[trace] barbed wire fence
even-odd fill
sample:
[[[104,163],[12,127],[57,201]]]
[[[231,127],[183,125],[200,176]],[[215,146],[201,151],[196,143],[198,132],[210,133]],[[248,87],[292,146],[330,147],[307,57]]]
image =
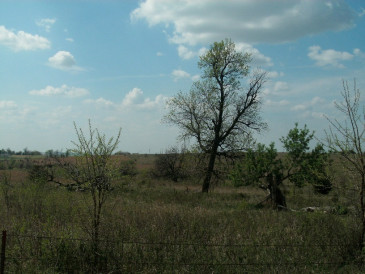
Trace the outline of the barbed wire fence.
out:
[[[222,244],[210,243],[158,242],[101,240],[96,262],[90,240],[81,238],[70,238],[36,235],[26,235],[3,232],[1,252],[1,273],[26,272],[30,270],[37,272],[77,273],[81,272],[100,273],[192,273],[238,273],[247,272],[252,273],[286,271],[284,272],[329,271],[346,265],[352,262],[346,261],[346,253],[351,247],[346,245],[326,244],[311,245],[305,244],[290,244],[248,243],[226,243]],[[337,252],[325,252],[330,249]]]

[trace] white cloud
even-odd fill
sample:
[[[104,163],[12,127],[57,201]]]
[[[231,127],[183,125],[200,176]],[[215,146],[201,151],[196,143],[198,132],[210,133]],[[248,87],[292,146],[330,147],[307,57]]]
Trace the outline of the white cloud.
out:
[[[70,106],[60,106],[53,109],[47,113],[47,111],[43,121],[42,122],[41,126],[45,128],[53,127],[61,123],[65,117],[69,117],[69,116],[72,112],[72,107]]]
[[[8,123],[9,124],[18,125],[21,120],[25,117],[30,116],[32,116],[32,112],[34,108],[30,106],[20,106],[15,102],[11,100],[0,100],[0,122]]]
[[[271,79],[280,77],[284,76],[284,73],[282,72],[273,71],[269,71],[267,74],[268,78]]]
[[[128,92],[120,103],[116,103],[108,100],[101,97],[97,99],[89,99],[82,101],[86,104],[90,104],[94,105],[98,108],[102,108],[107,109],[113,108],[119,111],[132,111],[136,109],[152,109],[163,105],[167,98],[161,95],[157,95],[154,99],[146,98],[142,90],[138,88],[134,88]]]
[[[279,43],[297,40],[302,37],[312,35],[331,30],[336,31],[347,29],[354,26],[354,21],[357,16],[344,0],[313,1],[263,0],[258,1],[250,0],[232,0],[228,1],[216,0],[182,0],[178,1],[158,0],[143,0],[139,5],[130,15],[132,21],[146,20],[150,27],[157,25],[163,25],[169,41],[178,45],[178,54],[183,59],[189,59],[201,55],[188,47],[199,45],[205,45],[230,37],[238,45],[252,54],[254,65],[259,66],[273,66],[272,60],[251,45],[257,43]]]
[[[191,59],[197,56],[200,56],[206,53],[207,49],[205,47],[201,48],[197,51],[194,51],[183,45],[179,45],[178,48],[177,47],[179,57],[180,57],[185,60]]]
[[[73,98],[85,96],[89,94],[88,90],[83,88],[69,87],[67,85],[63,85],[60,87],[47,86],[46,88],[39,90],[32,90],[28,93],[32,95],[45,96],[51,96],[60,95],[65,96],[71,98]]]
[[[291,108],[291,110],[296,111],[302,111],[307,109],[307,106],[303,104],[299,104],[294,106]]]
[[[311,112],[311,117],[313,118],[322,119],[326,117],[324,113],[318,112]]]
[[[129,91],[123,100],[122,105],[127,106],[133,105],[135,104],[139,104],[143,103],[143,92],[141,89],[137,88],[133,88],[130,92]]]
[[[163,54],[162,52],[157,52],[156,55],[160,57],[164,55]]]
[[[82,71],[83,69],[77,66],[76,67],[76,62],[74,57],[70,52],[66,51],[58,51],[56,54],[48,59],[49,65],[54,68],[67,71]]]
[[[15,51],[26,51],[35,50],[46,49],[50,48],[51,42],[45,38],[38,35],[34,35],[27,33],[23,31],[19,31],[16,33],[5,28],[4,26],[0,26],[0,43],[6,46]]]
[[[72,43],[73,41],[74,43],[74,39],[72,38],[66,38],[65,40]]]
[[[344,61],[352,60],[354,56],[353,54],[346,52],[342,52],[331,49],[326,50],[322,50],[320,46],[310,46],[309,49],[308,57],[316,61],[316,65],[319,66],[331,66],[339,68],[344,68],[344,65],[339,62]],[[357,54],[361,53],[360,52],[357,48],[353,51]]]
[[[194,81],[194,82],[199,80],[200,79],[200,75],[195,75],[191,77],[192,81]]]
[[[115,105],[112,101],[107,100],[101,97],[95,100],[93,99],[90,99],[84,100],[84,103],[91,104],[93,104],[97,106],[98,107],[103,107],[107,108],[116,106]]]
[[[200,56],[206,53],[208,50],[207,48],[203,47],[204,48],[200,48],[198,52],[198,56]]]
[[[171,77],[172,75],[174,81],[177,81],[181,79],[191,79],[193,81],[198,81],[200,79],[200,75],[193,75],[193,76],[187,72],[183,70],[177,69],[175,70],[173,70],[172,74],[171,72]]]
[[[36,21],[36,25],[43,28],[46,32],[50,32],[50,30],[53,25],[56,21],[56,19],[52,18],[53,19],[49,18],[46,18]]]
[[[68,68],[72,67],[76,64],[75,60],[73,56],[70,52],[64,51],[58,51],[56,54],[48,59],[50,64],[53,66],[61,68]]]
[[[151,26],[161,24],[167,27],[172,26],[170,41],[177,44],[185,44],[190,45],[210,43],[230,37],[233,41],[247,43],[258,43],[262,42],[277,43],[293,41],[301,37],[320,33],[328,30],[337,31],[352,27],[357,14],[351,10],[347,3],[342,0],[314,1],[262,0],[258,1],[250,0],[232,0],[228,1],[214,0],[186,0],[176,1],[144,0],[131,14],[132,21],[144,19]]]
[[[238,43],[237,42],[236,47],[237,50],[242,52],[251,54],[251,56],[253,60],[253,64],[257,66],[273,66],[273,64],[270,57],[268,57],[264,55],[257,49],[248,44],[244,43]]]
[[[291,88],[287,82],[283,81],[271,81],[270,78],[275,78],[275,75],[277,78],[279,74],[280,76],[280,73],[274,73],[274,77],[269,74],[269,80],[264,87],[262,94],[268,96],[268,95],[283,96],[287,96],[291,94],[292,92]]]
[[[174,81],[176,81],[180,79],[187,78],[191,78],[191,75],[187,72],[179,69],[177,70],[173,70],[173,72],[171,74],[174,79]]]
[[[181,44],[178,48],[178,55],[183,59],[190,59],[196,56],[196,52],[195,54],[194,52],[190,50],[186,47],[182,45]]]
[[[0,109],[13,109],[17,107],[17,105],[14,101],[0,100]]]
[[[276,83],[275,81],[274,87],[274,91],[277,92],[287,91],[289,88],[288,83],[286,82],[281,81],[277,81]]]
[[[317,96],[312,99],[310,104],[313,105],[324,103],[324,99],[321,98]]]
[[[150,109],[163,104],[166,100],[168,98],[161,95],[156,95],[155,99],[145,98],[144,94],[142,90],[138,88],[134,88],[129,92],[128,92],[122,102],[122,107],[136,107],[140,109]]]
[[[143,103],[138,106],[141,108],[146,109],[150,109],[154,108],[158,106],[162,106],[166,101],[167,99],[168,98],[164,96],[160,94],[161,95],[157,95],[152,101],[150,98],[146,98]]]
[[[354,56],[358,58],[365,58],[365,53],[363,53],[360,49],[356,48],[353,50],[353,52]]]
[[[271,106],[275,107],[286,106],[290,104],[291,103],[287,100],[273,101],[269,99],[267,100],[265,100],[264,104],[267,106]]]
[[[302,103],[294,106],[291,109],[291,110],[296,111],[302,111],[310,109],[314,109],[312,108],[317,105],[324,106],[322,105],[326,102],[325,101],[324,99],[319,97],[320,96],[314,96],[311,101]],[[313,116],[312,114],[309,116],[315,117],[316,115]],[[310,113],[314,113],[316,112],[312,112]],[[318,118],[318,115],[317,116]]]

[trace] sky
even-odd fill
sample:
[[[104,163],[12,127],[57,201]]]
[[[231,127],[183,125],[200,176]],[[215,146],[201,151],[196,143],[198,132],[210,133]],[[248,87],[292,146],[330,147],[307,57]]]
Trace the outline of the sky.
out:
[[[25,149],[43,151],[51,149],[65,150],[73,147],[72,142],[76,140],[74,125],[87,131],[89,118],[92,126],[109,137],[116,136],[120,127],[122,132],[118,150],[133,153],[159,153],[178,143],[179,129],[162,123],[162,116],[167,113],[166,101],[180,91],[188,92],[201,73],[197,65],[199,58],[214,42],[229,38],[235,43],[237,50],[251,53],[253,60],[250,67],[267,71],[269,78],[262,90],[262,118],[268,125],[268,130],[254,136],[258,142],[268,143],[275,142],[280,148],[279,141],[298,122],[300,128],[307,124],[308,128],[315,131],[318,138],[322,138],[329,124],[325,117],[341,119],[341,114],[335,109],[334,102],[341,102],[342,81],[347,81],[352,89],[355,78],[358,88],[364,93],[365,86],[365,2],[361,0],[198,0],[154,0],[132,1],[94,0],[66,1],[0,0],[0,148],[9,148],[17,151]]]

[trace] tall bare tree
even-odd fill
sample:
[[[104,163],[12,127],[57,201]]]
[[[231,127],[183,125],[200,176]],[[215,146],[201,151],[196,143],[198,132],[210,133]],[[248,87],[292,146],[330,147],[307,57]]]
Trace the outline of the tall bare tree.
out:
[[[266,72],[258,71],[250,74],[250,66],[251,58],[249,54],[240,52],[235,49],[235,44],[229,39],[219,42],[215,42],[205,54],[201,56],[198,65],[203,71],[200,81],[195,82],[188,94],[180,92],[168,102],[169,113],[165,116],[165,121],[180,128],[182,138],[194,138],[202,152],[208,155],[209,159],[202,187],[202,192],[208,192],[217,156],[245,149],[250,138],[252,130],[259,131],[267,126],[262,121],[260,115],[260,92],[266,79]],[[249,77],[248,86],[243,82]]]
[[[345,161],[345,167],[352,173],[357,175],[359,179],[358,187],[359,191],[360,221],[361,227],[359,243],[361,250],[364,248],[365,230],[365,157],[365,107],[360,105],[360,90],[357,88],[356,81],[355,79],[351,90],[347,81],[343,81],[343,89],[341,93],[343,101],[339,103],[335,103],[336,108],[343,114],[343,120],[326,118],[330,124],[330,128],[326,135],[327,143],[330,149],[334,151],[338,151]]]

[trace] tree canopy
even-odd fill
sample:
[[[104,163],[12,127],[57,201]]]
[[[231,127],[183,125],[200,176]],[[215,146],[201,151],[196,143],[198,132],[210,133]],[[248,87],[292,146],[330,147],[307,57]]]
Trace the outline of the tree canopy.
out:
[[[259,131],[267,127],[260,117],[260,107],[261,103],[260,92],[266,79],[266,73],[261,71],[250,72],[251,56],[247,53],[243,53],[236,50],[235,45],[230,39],[219,42],[215,42],[205,54],[201,56],[198,65],[202,71],[201,80],[194,82],[189,93],[179,92],[176,96],[170,99],[168,103],[169,112],[165,117],[166,122],[179,127],[182,139],[188,139],[193,138],[202,152],[209,156],[209,160],[202,190],[204,192],[208,192],[214,168],[216,157],[247,149],[247,145],[252,139],[252,131]]]

